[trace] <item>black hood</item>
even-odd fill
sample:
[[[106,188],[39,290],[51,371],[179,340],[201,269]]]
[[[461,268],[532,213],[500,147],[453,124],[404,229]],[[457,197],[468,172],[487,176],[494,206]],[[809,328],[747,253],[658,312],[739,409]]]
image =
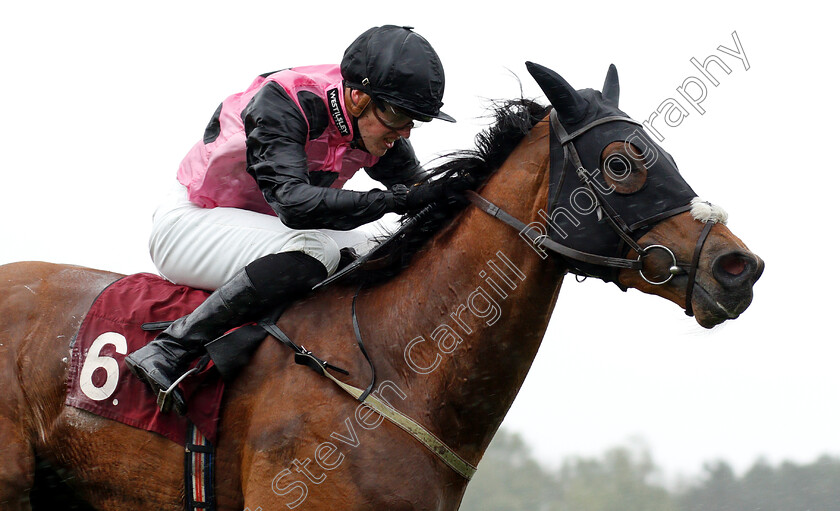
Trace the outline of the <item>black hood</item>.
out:
[[[548,211],[555,228],[549,228],[551,238],[561,244],[585,252],[610,257],[625,257],[628,247],[597,209],[589,209],[591,193],[584,193],[585,187],[574,165],[565,159],[560,137],[570,135],[574,138],[566,144],[574,144],[582,165],[607,204],[629,228],[631,237],[637,240],[659,221],[688,209],[695,193],[681,175],[672,157],[650,138],[642,127],[618,108],[618,78],[614,66],[610,67],[603,93],[590,89],[575,91],[557,73],[529,62],[529,70],[549,98],[562,126],[558,134],[552,125],[550,184]],[[647,176],[640,187],[631,191],[616,189],[615,182],[606,180],[601,160],[603,150],[613,142],[630,143],[639,150],[639,164],[643,166]],[[572,272],[598,277],[615,283],[616,269],[568,260]],[[600,119],[613,116],[624,118],[595,125],[576,137],[574,132]]]

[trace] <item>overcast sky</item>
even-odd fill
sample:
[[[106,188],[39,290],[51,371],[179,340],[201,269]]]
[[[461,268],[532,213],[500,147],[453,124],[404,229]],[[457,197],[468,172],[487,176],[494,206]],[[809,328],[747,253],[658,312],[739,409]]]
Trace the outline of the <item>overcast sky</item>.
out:
[[[152,211],[169,184],[183,155],[199,138],[211,114],[224,96],[244,89],[256,75],[289,66],[338,62],[346,46],[369,26],[390,23],[414,26],[438,50],[446,70],[445,111],[460,120],[457,124],[432,123],[415,132],[411,138],[423,163],[451,150],[473,147],[473,136],[486,125],[487,99],[518,97],[521,85],[527,98],[542,95],[523,65],[529,59],[555,69],[577,88],[600,88],[609,63],[616,63],[621,80],[621,108],[641,121],[672,97],[690,112],[679,126],[662,128],[663,142],[696,192],[729,210],[731,229],[768,264],[751,308],[738,320],[706,332],[672,303],[594,281],[566,281],[540,353],[505,425],[524,434],[541,459],[551,462],[570,455],[591,456],[639,437],[669,474],[697,475],[704,461],[726,458],[741,471],[762,456],[774,463],[786,459],[809,463],[820,453],[840,455],[839,356],[836,303],[838,272],[832,261],[837,249],[837,84],[835,17],[816,10],[816,2],[798,2],[778,13],[769,3],[702,2],[690,3],[598,2],[596,11],[583,2],[476,2],[417,1],[377,7],[370,3],[240,2],[137,2],[132,9],[122,2],[17,2],[4,7],[0,27],[0,96],[3,102],[0,130],[0,263],[31,259],[70,263],[127,273],[154,271],[146,246]],[[689,59],[718,55],[732,72],[717,71],[718,87],[707,83],[702,115],[676,91],[688,78],[704,79]],[[736,31],[748,63],[726,54],[719,46],[735,49]],[[353,187],[373,186],[360,179]]]

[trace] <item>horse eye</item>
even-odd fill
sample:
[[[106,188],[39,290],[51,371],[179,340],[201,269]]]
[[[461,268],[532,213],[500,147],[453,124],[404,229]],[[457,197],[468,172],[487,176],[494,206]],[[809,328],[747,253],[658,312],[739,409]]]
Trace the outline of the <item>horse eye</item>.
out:
[[[642,154],[636,147],[622,141],[608,144],[601,153],[601,167],[604,171],[604,178],[607,184],[614,187],[615,191],[621,194],[631,194],[640,190],[645,184],[647,177],[647,171],[643,158],[639,159]]]
[[[605,169],[613,179],[621,181],[627,178],[632,171],[632,163],[623,154],[617,153],[613,153],[606,157],[603,165]]]

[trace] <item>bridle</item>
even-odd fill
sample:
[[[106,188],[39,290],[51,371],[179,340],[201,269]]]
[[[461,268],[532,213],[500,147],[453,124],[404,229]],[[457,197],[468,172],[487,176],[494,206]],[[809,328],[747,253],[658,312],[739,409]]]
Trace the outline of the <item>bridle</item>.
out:
[[[637,270],[642,278],[648,283],[655,286],[667,284],[675,275],[688,274],[686,292],[685,311],[688,316],[694,315],[691,302],[701,251],[715,220],[707,221],[697,241],[691,262],[687,265],[679,263],[673,251],[665,245],[655,244],[642,247],[632,235],[643,225],[650,225],[691,209],[690,204],[662,212],[634,225],[628,225],[610,204],[607,198],[593,182],[591,176],[582,163],[573,141],[594,127],[616,121],[627,122],[642,126],[639,122],[624,116],[607,116],[595,120],[569,134],[562,125],[554,109],[550,113],[551,131],[563,148],[563,172],[571,164],[582,184],[591,194],[599,214],[603,216],[613,231],[631,248],[638,254],[636,259],[606,256],[581,251],[564,245],[550,238],[547,229],[540,231],[513,216],[473,191],[467,191],[467,198],[481,210],[518,230],[521,235],[529,238],[535,247],[548,250],[565,259],[612,268]],[[660,280],[651,280],[643,273],[643,260],[654,250],[666,251],[671,260],[668,277]],[[558,185],[553,197],[548,197],[549,212],[559,198],[560,188]]]

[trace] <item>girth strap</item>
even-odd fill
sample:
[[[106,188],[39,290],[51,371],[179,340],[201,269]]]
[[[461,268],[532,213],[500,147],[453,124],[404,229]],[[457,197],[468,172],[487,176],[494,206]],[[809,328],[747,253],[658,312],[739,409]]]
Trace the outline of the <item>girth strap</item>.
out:
[[[187,434],[185,444],[185,467],[184,471],[185,483],[185,510],[190,511],[215,511],[216,507],[214,485],[215,459],[215,449],[193,423],[189,422],[187,428]]]

